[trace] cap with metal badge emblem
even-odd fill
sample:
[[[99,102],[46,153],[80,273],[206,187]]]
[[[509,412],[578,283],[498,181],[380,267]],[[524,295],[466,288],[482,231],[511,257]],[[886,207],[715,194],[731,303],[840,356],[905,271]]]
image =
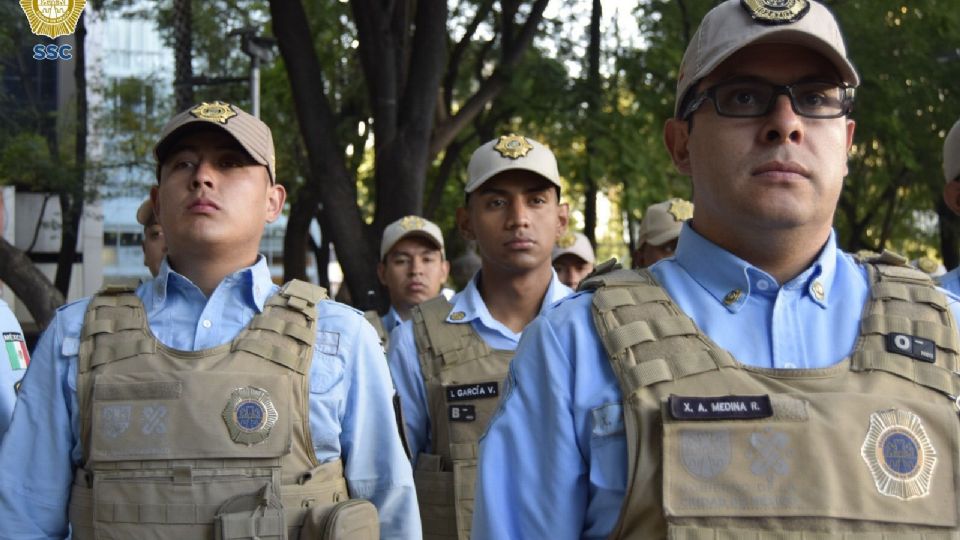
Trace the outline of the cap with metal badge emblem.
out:
[[[265,123],[234,105],[220,101],[199,104],[174,116],[164,127],[154,149],[154,155],[157,161],[157,179],[160,180],[160,168],[175,143],[192,130],[207,126],[212,126],[221,129],[233,137],[255,162],[266,167],[272,184],[276,182],[276,159],[271,130]]]
[[[508,134],[487,142],[475,150],[468,165],[468,181],[464,189],[467,194],[472,193],[488,180],[501,172],[512,170],[526,170],[537,174],[559,187],[561,185],[556,158],[551,150],[535,140],[517,134]]]
[[[551,258],[554,262],[563,255],[572,254],[589,263],[595,263],[595,254],[588,238],[581,233],[567,233],[558,240],[553,250]]]
[[[380,249],[380,259],[383,260],[397,242],[404,238],[412,236],[418,236],[426,239],[437,246],[444,257],[444,243],[442,231],[435,223],[416,215],[409,215],[401,218],[388,225],[384,230],[382,237]]]
[[[841,81],[854,87],[859,84],[859,76],[849,59],[837,21],[825,6],[814,0],[726,0],[707,13],[685,51],[678,78],[674,115],[679,115],[681,105],[689,90],[726,60],[741,49],[754,44],[781,43],[800,45],[820,53],[835,66]]]

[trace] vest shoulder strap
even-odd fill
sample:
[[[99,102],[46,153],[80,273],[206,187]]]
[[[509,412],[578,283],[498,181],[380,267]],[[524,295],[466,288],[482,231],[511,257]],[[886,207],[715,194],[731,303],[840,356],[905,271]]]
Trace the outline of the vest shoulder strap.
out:
[[[413,307],[411,316],[421,369],[427,382],[436,378],[438,373],[447,367],[471,361],[473,359],[491,354],[491,350],[470,324],[453,324],[445,321],[454,307],[444,297],[439,296]]]
[[[382,320],[376,310],[368,310],[363,313],[365,319],[372,325],[376,332],[382,346],[386,349],[388,341],[388,336]]]
[[[678,379],[707,371],[738,366],[731,355],[718,347],[698,329],[693,320],[680,310],[647,269],[635,270],[617,270],[594,278],[590,286],[595,290],[592,302],[592,313],[595,326],[608,355],[624,396],[628,396],[641,388],[654,384]]]

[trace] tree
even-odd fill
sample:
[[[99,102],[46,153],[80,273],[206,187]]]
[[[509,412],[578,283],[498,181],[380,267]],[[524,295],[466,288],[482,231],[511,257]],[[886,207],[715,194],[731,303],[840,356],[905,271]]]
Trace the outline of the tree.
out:
[[[428,162],[455,141],[457,135],[505,88],[511,71],[531,43],[547,1],[536,0],[520,23],[521,1],[504,0],[492,26],[493,38],[483,42],[488,51],[499,44],[499,59],[472,94],[458,100],[454,89],[441,87],[445,72],[455,80],[462,49],[466,51],[483,21],[495,14],[489,1],[480,2],[453,54],[448,57],[448,14],[445,2],[399,1],[384,5],[368,0],[354,0],[350,3],[367,96],[366,106],[372,120],[374,140],[375,213],[372,225],[366,226],[357,203],[356,179],[351,177],[343,158],[345,145],[333,136],[338,130],[337,114],[326,91],[326,79],[314,49],[302,45],[314,41],[302,3],[273,0],[270,4],[275,31],[293,92],[300,128],[310,165],[310,180],[324,208],[337,208],[328,214],[329,233],[338,249],[354,304],[368,309],[385,303],[375,273],[378,238],[386,224],[408,213],[421,213]],[[448,101],[438,100],[438,96],[448,96]]]

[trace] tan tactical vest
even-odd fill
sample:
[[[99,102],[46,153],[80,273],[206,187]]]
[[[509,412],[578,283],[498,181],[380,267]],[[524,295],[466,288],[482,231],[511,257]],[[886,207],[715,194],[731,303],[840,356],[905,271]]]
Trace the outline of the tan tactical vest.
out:
[[[628,454],[627,489],[619,520],[610,538],[699,540],[918,539],[958,539],[958,419],[955,399],[960,393],[957,328],[944,297],[925,274],[906,267],[888,265],[893,259],[886,255],[867,266],[871,287],[854,353],[833,367],[803,370],[769,369],[744,366],[710,340],[674,303],[649,272],[620,270],[594,278],[586,287],[597,289],[593,302],[593,318],[621,387]]]
[[[69,510],[74,539],[287,539],[306,538],[378,538],[379,530],[375,508],[365,500],[349,501],[340,461],[318,464],[309,428],[309,378],[316,332],[317,303],[326,297],[324,289],[294,280],[267,301],[265,307],[231,343],[201,351],[177,351],[164,346],[151,334],[141,302],[130,287],[108,287],[91,299],[84,320],[78,363],[77,395],[81,413],[82,466],[76,472]]]
[[[453,307],[441,296],[423,303],[412,310],[413,327],[428,400],[431,423],[431,438],[434,454],[420,453],[414,475],[425,540],[444,539],[469,540],[474,504],[478,442],[497,408],[499,397],[514,351],[492,350],[469,324],[450,324],[445,321]]]
[[[368,310],[363,313],[364,317],[374,328],[377,334],[384,351],[389,350],[389,334],[383,324],[383,322],[376,310]]]

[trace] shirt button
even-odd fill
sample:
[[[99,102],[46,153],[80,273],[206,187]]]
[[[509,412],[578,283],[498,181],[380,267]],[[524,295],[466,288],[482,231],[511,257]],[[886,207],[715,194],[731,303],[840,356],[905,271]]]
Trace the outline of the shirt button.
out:
[[[212,325],[211,321],[209,320],[203,320],[202,322],[202,326],[209,329]]]
[[[770,287],[770,283],[766,280],[759,280],[757,283],[757,288],[762,291],[767,291]]]

